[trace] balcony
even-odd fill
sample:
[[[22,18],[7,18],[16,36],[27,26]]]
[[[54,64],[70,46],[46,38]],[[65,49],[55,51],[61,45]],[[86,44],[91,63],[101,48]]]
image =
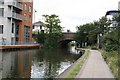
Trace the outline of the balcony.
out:
[[[2,0],[0,0],[0,4],[4,4],[4,1]]]
[[[16,20],[22,21],[22,15],[18,13],[12,12],[14,13],[9,14],[8,17],[8,18],[12,18]]]
[[[23,7],[21,3],[17,1],[13,1],[15,2],[10,2],[9,1],[8,6],[12,6],[18,9],[22,10]]]

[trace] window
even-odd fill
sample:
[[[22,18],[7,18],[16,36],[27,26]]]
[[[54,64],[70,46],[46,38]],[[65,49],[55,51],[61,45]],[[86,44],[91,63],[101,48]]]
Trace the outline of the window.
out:
[[[15,30],[15,36],[16,34],[15,39],[15,43],[18,44],[19,38],[19,25],[16,25]]]
[[[12,23],[12,33],[14,33],[14,23]]]
[[[27,10],[27,4],[24,5],[24,10]]]
[[[26,21],[27,17],[26,19],[26,14],[24,14],[24,21]]]
[[[32,8],[33,7],[29,6],[29,12],[32,12]]]
[[[15,44],[14,43],[14,38],[12,36],[11,41],[11,45]]]
[[[3,34],[3,25],[0,25],[0,34]]]
[[[30,27],[28,26],[24,26],[24,42],[28,43],[30,40]]]
[[[0,8],[0,16],[4,16],[4,8]]]
[[[32,20],[31,21],[31,17],[30,14],[28,19],[30,23]]]

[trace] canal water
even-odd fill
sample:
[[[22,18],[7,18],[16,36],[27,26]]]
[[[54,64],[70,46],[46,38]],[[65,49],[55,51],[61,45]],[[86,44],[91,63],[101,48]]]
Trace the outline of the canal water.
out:
[[[51,50],[53,51],[40,49],[26,50],[19,51],[7,52],[1,52],[0,55],[0,78],[54,78],[61,74],[64,70],[65,70],[81,56],[81,52],[80,54],[78,50],[77,52],[75,49],[75,47],[71,47],[69,48],[61,49]]]

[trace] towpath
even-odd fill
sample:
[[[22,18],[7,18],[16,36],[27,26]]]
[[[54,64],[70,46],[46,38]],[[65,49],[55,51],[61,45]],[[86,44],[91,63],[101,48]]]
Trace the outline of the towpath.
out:
[[[114,78],[114,77],[111,72],[108,66],[104,60],[100,52],[96,50],[92,50],[89,52],[91,52],[87,60],[84,64],[82,68],[76,77],[77,78]]]

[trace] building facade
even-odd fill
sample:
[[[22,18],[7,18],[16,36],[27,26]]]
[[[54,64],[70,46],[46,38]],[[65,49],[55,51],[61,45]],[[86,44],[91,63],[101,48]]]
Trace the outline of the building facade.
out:
[[[120,0],[118,3],[118,10],[120,10]]]
[[[48,28],[44,26],[46,25],[42,22],[40,20],[39,22],[35,22],[33,25],[33,33],[40,32],[38,33],[44,32],[42,33],[47,33],[48,32]]]
[[[8,45],[19,44],[28,43],[32,41],[32,21],[33,1],[31,0],[0,0],[0,45]]]

